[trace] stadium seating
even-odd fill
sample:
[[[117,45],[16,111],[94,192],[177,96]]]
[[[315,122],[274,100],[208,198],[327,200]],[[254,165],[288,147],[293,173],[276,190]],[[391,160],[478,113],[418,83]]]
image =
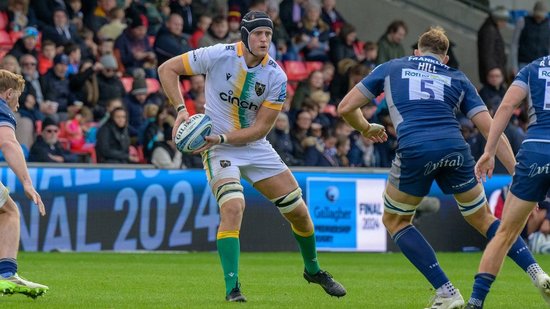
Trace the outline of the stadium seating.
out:
[[[306,67],[308,74],[308,75],[313,71],[317,70],[321,70],[323,66],[323,62],[317,61],[308,61],[306,62],[305,63]]]
[[[307,78],[308,76],[308,70],[304,62],[300,61],[285,61],[284,64],[284,68],[287,75],[289,81],[292,82],[298,82]]]
[[[160,89],[161,86],[159,81],[157,79],[151,78],[146,78],[147,90],[147,94],[157,93]]]
[[[9,34],[9,33],[4,30],[0,30],[0,49],[6,49],[8,50],[12,48],[13,44],[13,42]]]
[[[126,93],[130,93],[132,89],[133,78],[131,77],[122,77],[121,80],[122,83],[126,92]]]

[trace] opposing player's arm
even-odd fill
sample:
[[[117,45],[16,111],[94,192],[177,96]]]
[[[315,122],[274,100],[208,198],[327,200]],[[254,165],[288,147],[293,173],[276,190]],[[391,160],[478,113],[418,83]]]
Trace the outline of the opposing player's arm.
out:
[[[496,155],[503,164],[511,176],[514,172],[514,167],[516,163],[515,157],[509,141],[505,135],[501,133],[499,139]],[[493,121],[488,111],[484,111],[478,113],[472,117],[472,121],[476,126],[479,130],[482,135],[487,139],[492,125]]]
[[[9,126],[0,126],[0,149],[4,155],[5,158],[8,165],[16,175],[23,186],[26,194],[38,207],[41,214],[44,215],[45,211],[44,206],[39,196],[34,189],[26,164],[24,156],[20,145],[16,138],[15,133],[13,128]]]
[[[338,106],[338,112],[347,123],[366,137],[369,138],[375,142],[384,142],[387,138],[384,127],[378,124],[371,124],[365,119],[360,109],[363,106],[369,103],[370,99],[363,94],[357,87],[354,87],[342,100]]]

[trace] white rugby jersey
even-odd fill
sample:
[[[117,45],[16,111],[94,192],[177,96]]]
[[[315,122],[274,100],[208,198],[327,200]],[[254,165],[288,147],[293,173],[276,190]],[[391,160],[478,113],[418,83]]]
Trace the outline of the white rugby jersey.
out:
[[[191,72],[191,75],[206,74],[205,90],[206,98],[205,113],[212,118],[213,126],[211,135],[227,133],[235,130],[252,126],[256,119],[256,114],[261,106],[280,111],[283,106],[286,96],[286,85],[287,79],[286,75],[276,62],[268,54],[257,67],[247,68],[243,54],[244,43],[239,42],[232,44],[220,44],[191,51],[182,55],[182,59],[186,72]]]

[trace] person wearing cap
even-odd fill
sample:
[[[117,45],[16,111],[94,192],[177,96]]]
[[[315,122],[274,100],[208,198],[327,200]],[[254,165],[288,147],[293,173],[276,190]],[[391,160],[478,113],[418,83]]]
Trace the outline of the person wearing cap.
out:
[[[144,72],[141,70],[135,70],[134,73],[131,92],[127,94],[124,98],[124,103],[126,108],[128,112],[128,131],[131,137],[137,137],[139,130],[142,126],[145,121],[144,112],[144,106],[146,105],[148,96],[148,90]]]
[[[70,61],[68,56],[64,54],[57,54],[54,59],[54,65],[45,75],[41,77],[41,84],[45,101],[50,101],[57,106],[57,116],[53,114],[46,115],[58,120],[64,120],[66,117],[67,109],[72,103],[74,98],[70,90],[69,81],[66,77],[66,75]]]
[[[238,8],[233,8],[229,10],[227,19],[228,23],[228,39],[230,43],[234,43],[240,41],[241,39],[240,30],[241,14]]]
[[[298,243],[305,267],[303,275],[307,281],[319,284],[329,295],[341,297],[346,294],[345,288],[333,279],[331,275],[320,268],[317,256],[313,223],[297,182],[289,169],[265,138],[273,126],[285,102],[287,77],[282,69],[268,54],[272,36],[273,23],[265,12],[250,11],[241,20],[241,41],[233,44],[223,44],[197,49],[166,61],[159,68],[159,75],[165,93],[178,112],[172,133],[173,137],[181,124],[189,119],[180,87],[179,75],[189,75],[206,74],[207,78],[205,87],[206,99],[205,114],[212,118],[212,134],[205,137],[207,144],[194,153],[202,153],[207,177],[220,209],[220,223],[217,235],[217,245],[224,275],[226,300],[232,302],[244,302],[247,298],[242,294],[239,273],[239,261],[240,247],[239,234],[245,205],[241,175],[266,197],[272,201],[279,211],[291,224],[293,234]]]
[[[94,119],[100,119],[104,116],[106,107],[108,102],[113,99],[122,99],[125,95],[126,92],[123,84],[120,78],[117,74],[118,66],[116,59],[112,54],[106,54],[101,57],[99,62],[102,66],[100,70],[97,74],[97,80],[99,92],[98,103],[94,109]]]
[[[183,19],[179,14],[171,13],[168,18],[157,34],[153,49],[156,55],[159,64],[161,64],[165,61],[175,56],[191,50],[189,43],[183,36]]]
[[[518,19],[514,31],[511,48],[512,73],[516,74],[522,68],[529,63],[539,58],[550,54],[550,20],[548,17],[548,9],[544,1],[537,1],[534,6],[532,14],[523,18]]]
[[[15,132],[17,124],[14,114],[17,110],[19,105],[19,97],[23,91],[25,82],[21,76],[4,70],[0,70],[0,149],[4,156],[10,169],[16,175],[22,186],[25,195],[39,211],[43,217],[46,213],[45,208],[39,193],[35,189],[26,164],[21,147],[16,137]],[[0,233],[1,237],[0,248],[0,295],[21,294],[34,298],[42,295],[48,291],[48,287],[19,277],[17,256],[20,239],[20,214],[17,206],[10,196],[7,188],[0,181]]]
[[[77,162],[77,155],[71,153],[62,147],[62,146],[58,139],[59,126],[57,122],[48,116],[42,123],[42,129],[41,133],[31,147],[29,155],[29,162],[39,162],[62,163],[66,163]]]
[[[507,60],[505,52],[505,43],[500,30],[506,26],[509,16],[509,12],[504,6],[500,6],[493,9],[478,31],[477,41],[478,51],[478,67],[479,79],[483,84],[487,84],[487,73],[494,68],[500,68],[502,72],[507,72]]]
[[[147,35],[148,21],[145,15],[136,13],[127,16],[129,20],[128,28],[116,39],[114,49],[119,53],[121,62],[127,74],[132,74],[134,69],[141,68],[145,70],[147,77],[156,77],[156,72],[154,68],[156,64],[156,56],[149,42]]]
[[[38,38],[39,33],[37,29],[33,27],[26,27],[23,31],[21,38],[17,40],[13,47],[8,53],[9,54],[15,56],[19,60],[20,57],[25,54],[32,54],[35,58],[38,57],[38,52],[37,48]]]

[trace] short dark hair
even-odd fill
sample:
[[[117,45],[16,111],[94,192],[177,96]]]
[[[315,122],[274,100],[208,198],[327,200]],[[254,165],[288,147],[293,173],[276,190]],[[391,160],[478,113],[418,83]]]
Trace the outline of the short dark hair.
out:
[[[396,20],[394,21],[388,25],[386,32],[386,34],[394,33],[398,31],[400,29],[398,28],[403,28],[407,34],[408,30],[408,29],[404,21],[400,20]]]

